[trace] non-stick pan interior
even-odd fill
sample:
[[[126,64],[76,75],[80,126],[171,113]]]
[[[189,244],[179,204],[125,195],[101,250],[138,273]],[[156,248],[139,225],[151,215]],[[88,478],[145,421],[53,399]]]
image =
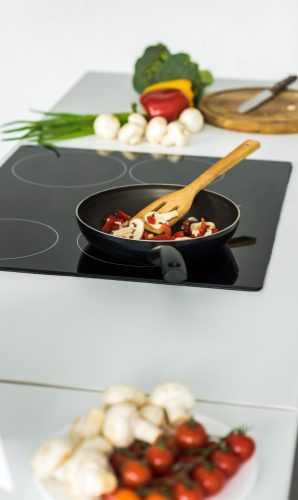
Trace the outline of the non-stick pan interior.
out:
[[[183,186],[167,185],[146,185],[129,186],[103,191],[87,198],[84,202],[80,204],[78,211],[78,216],[84,223],[93,228],[100,230],[103,224],[103,218],[119,209],[123,210],[132,216],[152,201],[181,188]],[[199,218],[203,217],[208,221],[213,221],[220,230],[224,229],[235,223],[239,215],[237,207],[228,199],[216,193],[205,190],[200,192],[195,199],[192,207],[188,215]]]

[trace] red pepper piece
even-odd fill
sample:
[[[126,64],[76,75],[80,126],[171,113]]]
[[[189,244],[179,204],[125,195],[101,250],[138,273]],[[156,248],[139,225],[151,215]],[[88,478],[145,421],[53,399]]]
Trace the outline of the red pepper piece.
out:
[[[115,212],[118,218],[123,219],[121,220],[126,221],[131,220],[131,216],[128,215],[128,214],[121,210],[116,210],[116,212]]]
[[[141,96],[140,101],[142,105],[145,109],[149,118],[150,119],[157,116],[162,116],[169,122],[176,120],[180,115],[183,110],[189,107],[189,102],[187,98],[184,93],[177,89],[167,88],[169,89],[162,89],[150,91],[146,92]]]
[[[220,230],[218,228],[214,228],[213,230],[212,228],[212,234],[214,234],[218,232]]]
[[[142,239],[146,240],[147,239],[148,239],[149,234],[152,234],[144,230],[142,237]]]
[[[102,228],[101,231],[105,233],[110,233],[111,229],[112,231],[112,226],[113,226],[116,220],[116,216],[112,214],[108,216],[105,223]]]
[[[167,225],[166,223],[161,225],[160,229],[163,230],[165,235],[171,239],[172,235],[171,227],[170,227],[168,223]]]
[[[178,238],[185,237],[185,235],[183,231],[178,231],[177,233],[176,231],[173,235],[174,239]]]
[[[147,219],[148,224],[154,224],[152,225],[156,224],[156,218],[153,216],[148,216]]]
[[[163,234],[158,235],[153,238],[152,240],[172,240],[172,237],[167,236],[164,232]]]
[[[203,236],[207,230],[207,226],[204,219],[202,217],[201,222],[201,224],[199,234],[199,236]]]

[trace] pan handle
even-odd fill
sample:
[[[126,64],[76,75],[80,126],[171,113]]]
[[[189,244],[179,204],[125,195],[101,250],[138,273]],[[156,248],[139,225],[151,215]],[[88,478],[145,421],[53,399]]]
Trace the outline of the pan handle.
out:
[[[162,245],[156,247],[152,249],[148,255],[149,261],[153,264],[161,267],[162,276],[165,281],[173,283],[184,282],[187,278],[187,270],[185,262],[180,252],[175,248],[169,245]]]

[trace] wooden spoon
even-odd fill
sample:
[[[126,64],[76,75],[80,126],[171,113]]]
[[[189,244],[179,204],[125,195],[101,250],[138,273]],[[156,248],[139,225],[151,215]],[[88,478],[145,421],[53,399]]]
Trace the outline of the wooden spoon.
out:
[[[162,230],[154,228],[146,223],[144,220],[145,215],[152,211],[161,213],[166,213],[175,210],[179,211],[179,215],[169,220],[168,223],[171,227],[186,214],[190,209],[196,195],[218,177],[236,165],[250,154],[257,150],[260,146],[259,141],[247,140],[242,144],[218,161],[196,179],[186,186],[179,190],[164,196],[152,202],[135,215],[133,218],[138,218],[143,220],[145,225],[145,229],[156,234],[162,234]]]

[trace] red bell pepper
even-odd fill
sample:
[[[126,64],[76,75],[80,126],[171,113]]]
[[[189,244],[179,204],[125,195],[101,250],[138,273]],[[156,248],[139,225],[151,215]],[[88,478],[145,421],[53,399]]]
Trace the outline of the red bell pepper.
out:
[[[101,229],[102,232],[106,233],[110,233],[111,229],[112,231],[112,226],[113,226],[116,220],[116,216],[112,214],[108,216],[105,222],[105,223]]]
[[[170,228],[169,224],[162,224],[160,228],[160,229],[164,231],[164,233],[167,237],[171,239],[172,235],[171,226]]]
[[[148,216],[147,218],[147,222],[148,224],[155,225],[156,223],[156,218],[153,216]]]
[[[189,107],[189,102],[187,98],[184,93],[177,89],[173,88],[169,88],[167,89],[162,89],[150,91],[146,92],[141,96],[140,101],[142,105],[145,109],[147,113],[149,119],[159,116],[163,117],[169,122],[173,121],[179,118],[180,115],[183,110]]]
[[[172,237],[170,237],[163,233],[164,234],[160,234],[154,237],[152,240],[172,240]]]
[[[184,232],[182,231],[177,231],[179,232],[175,232],[173,235],[173,237],[174,239],[184,237],[186,236]]]
[[[131,220],[131,216],[128,215],[128,214],[121,210],[116,210],[116,212],[115,212],[118,218],[123,219],[121,220],[126,221]]]

